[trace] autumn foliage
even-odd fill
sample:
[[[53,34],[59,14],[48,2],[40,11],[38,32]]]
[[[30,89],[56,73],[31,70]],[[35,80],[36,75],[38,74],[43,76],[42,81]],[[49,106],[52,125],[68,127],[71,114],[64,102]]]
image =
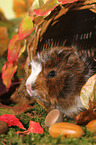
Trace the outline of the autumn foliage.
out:
[[[16,14],[17,17],[24,16],[24,19],[22,20],[20,25],[18,34],[17,34],[10,40],[8,48],[8,54],[7,61],[4,65],[2,69],[2,77],[3,83],[7,86],[5,87],[10,88],[11,82],[11,80],[13,76],[17,69],[18,65],[17,65],[19,57],[20,57],[25,50],[26,46],[26,44],[24,40],[29,36],[33,34],[32,32],[35,30],[37,24],[41,21],[43,20],[45,16],[49,15],[50,13],[57,5],[71,3],[79,1],[77,0],[41,0],[43,1],[37,0],[31,0],[27,1],[25,0],[17,1],[19,0],[14,0],[14,10]],[[25,16],[25,15],[25,12],[29,10],[29,16]],[[30,12],[29,9],[29,8],[31,5]],[[34,23],[33,22],[33,21],[36,22],[36,24]],[[23,46],[21,45],[23,42]],[[37,21],[35,20],[39,19]],[[17,8],[18,6],[18,10]]]
[[[9,127],[14,126],[16,126],[26,131],[23,132],[19,131],[15,132],[18,134],[23,134],[26,135],[24,134],[36,133],[40,134],[44,132],[43,128],[41,127],[39,123],[32,121],[29,122],[29,126],[28,130],[27,130],[26,129],[23,125],[15,115],[6,114],[2,114],[4,115],[0,116],[0,121],[6,122],[7,123]]]

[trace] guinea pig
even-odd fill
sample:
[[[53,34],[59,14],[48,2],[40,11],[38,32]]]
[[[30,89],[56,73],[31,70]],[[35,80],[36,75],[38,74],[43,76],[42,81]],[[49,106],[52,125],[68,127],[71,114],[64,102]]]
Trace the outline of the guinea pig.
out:
[[[30,63],[31,67],[31,72],[26,82],[26,88],[29,95],[37,100],[37,102],[41,102],[42,105],[46,107],[44,108],[49,111],[54,108],[58,109],[68,117],[73,118],[81,111],[85,108],[82,105],[79,97],[81,88],[92,74],[93,73],[91,69],[86,65],[85,61],[80,58],[75,48],[60,46],[53,46],[52,48],[48,49],[44,49],[40,52],[33,56],[32,59]]]

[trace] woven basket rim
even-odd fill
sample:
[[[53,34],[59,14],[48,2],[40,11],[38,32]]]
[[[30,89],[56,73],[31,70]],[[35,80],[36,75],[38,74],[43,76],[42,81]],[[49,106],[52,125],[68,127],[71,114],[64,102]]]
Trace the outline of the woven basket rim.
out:
[[[53,25],[57,22],[60,17],[64,15],[69,11],[83,10],[88,9],[94,13],[96,13],[96,0],[80,0],[74,3],[62,5],[57,6],[51,13],[51,14],[46,17],[45,18],[45,19],[36,26],[36,30],[34,35],[31,39],[31,41],[29,41],[29,43],[27,47],[27,49],[29,60],[32,60],[32,57],[36,52],[38,46],[38,42],[42,40],[43,35],[46,31],[48,27],[50,24]]]

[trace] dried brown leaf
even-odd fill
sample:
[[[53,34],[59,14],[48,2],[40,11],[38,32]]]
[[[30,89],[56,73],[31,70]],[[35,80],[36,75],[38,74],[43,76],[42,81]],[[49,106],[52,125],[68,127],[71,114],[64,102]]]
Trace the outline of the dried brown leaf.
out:
[[[92,103],[94,102],[89,101],[90,103],[89,104],[89,108],[85,111],[80,113],[76,118],[76,124],[83,125],[85,125],[89,122],[95,119],[96,119],[96,102]]]

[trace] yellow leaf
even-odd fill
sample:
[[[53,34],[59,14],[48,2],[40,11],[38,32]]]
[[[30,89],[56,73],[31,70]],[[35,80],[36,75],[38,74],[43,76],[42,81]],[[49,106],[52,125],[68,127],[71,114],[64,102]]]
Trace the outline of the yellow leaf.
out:
[[[96,74],[94,75],[88,79],[88,80],[84,86],[82,88],[80,94],[80,99],[83,106],[87,109],[89,108],[89,100],[92,100],[90,101],[95,102],[96,100]]]

